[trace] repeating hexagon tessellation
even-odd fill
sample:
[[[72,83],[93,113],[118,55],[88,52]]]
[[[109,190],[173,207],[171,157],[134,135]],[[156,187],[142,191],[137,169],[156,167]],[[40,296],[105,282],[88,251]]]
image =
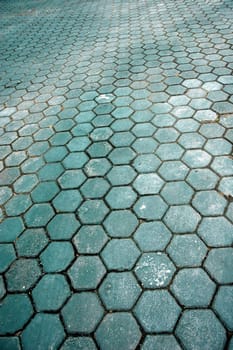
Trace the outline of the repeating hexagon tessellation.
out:
[[[132,350],[136,349],[149,350],[214,350],[233,349],[233,160],[232,153],[233,131],[233,0],[69,0],[19,1],[1,0],[0,5],[0,296],[0,350],[68,350]]]

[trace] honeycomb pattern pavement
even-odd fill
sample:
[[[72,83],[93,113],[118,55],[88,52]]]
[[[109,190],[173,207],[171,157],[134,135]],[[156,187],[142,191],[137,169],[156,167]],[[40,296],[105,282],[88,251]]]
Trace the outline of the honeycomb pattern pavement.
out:
[[[233,349],[233,160],[232,153],[233,131],[233,4],[231,0],[125,0],[74,0],[14,1],[2,0],[0,4],[1,30],[0,63],[0,326],[0,350],[21,350],[42,349],[135,350],[165,349],[208,350]]]

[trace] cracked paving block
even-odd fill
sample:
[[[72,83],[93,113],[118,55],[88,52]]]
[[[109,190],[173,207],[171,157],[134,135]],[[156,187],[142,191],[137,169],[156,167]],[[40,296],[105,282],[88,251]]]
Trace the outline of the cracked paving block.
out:
[[[54,314],[42,313],[38,313],[30,322],[22,333],[21,337],[22,341],[23,349],[27,350],[31,349],[31,344],[34,344],[34,349],[38,350],[42,348],[46,349],[53,348],[55,349],[59,347],[65,337],[65,333],[61,322],[58,315]]]
[[[181,309],[178,305],[175,300],[167,290],[158,290],[156,291],[145,291],[140,298],[136,305],[134,309],[134,313],[139,322],[143,328],[145,332],[154,332],[158,333],[165,332],[172,332],[179,316],[181,311]],[[169,315],[169,318],[166,316]]]
[[[182,305],[186,307],[207,307],[210,303],[216,288],[215,284],[201,268],[191,268],[187,269],[183,269],[178,272],[173,281],[171,286],[171,290],[180,303]]]
[[[87,290],[96,289],[96,288],[105,274],[106,270],[102,262],[98,256],[79,256],[76,260],[72,265],[68,271],[68,274],[71,280],[73,286],[75,290]]]
[[[218,248],[216,249],[212,249],[209,253],[206,260],[205,261],[204,266],[209,273],[218,283],[225,284],[232,283],[233,281],[233,272],[232,268],[233,258],[233,248]]]
[[[140,248],[143,252],[156,251],[163,251],[170,240],[171,236],[171,233],[162,222],[156,221],[153,222],[149,222],[141,223],[134,235],[134,240],[136,241]]]
[[[111,239],[108,243],[103,250],[101,254],[101,257],[106,265],[108,270],[116,270],[121,271],[128,270],[132,269],[140,255],[140,251],[135,244],[132,239]]]
[[[8,294],[1,303],[0,308],[0,334],[2,335],[9,334],[13,334],[17,331],[23,328],[23,327],[28,321],[33,313],[33,309],[29,297],[25,294]]]
[[[103,229],[100,225],[83,225],[75,236],[73,240],[75,246],[79,254],[96,254],[100,252],[108,240],[108,238],[104,230]]]
[[[232,313],[233,307],[233,287],[231,286],[221,286],[218,291],[215,297],[213,305],[213,309],[216,311],[220,318],[226,326],[228,330],[232,331],[233,327],[233,311]]]
[[[127,272],[117,273],[113,272],[108,274],[104,281],[102,283],[99,289],[99,294],[102,301],[107,309],[108,310],[129,310],[132,308],[141,292],[141,289],[138,284],[137,281],[131,272]]]
[[[202,350],[207,350],[212,349],[214,350],[223,349],[226,342],[226,336],[225,331],[222,325],[218,320],[215,315],[211,310],[185,310],[179,322],[175,332],[176,335],[181,342],[184,347],[189,349]]]
[[[79,333],[86,334],[92,333],[102,318],[104,313],[104,310],[98,298],[95,293],[89,292],[84,292],[77,294],[73,294],[72,296],[62,310],[62,315],[66,329],[69,334]],[[74,308],[76,311],[75,313],[73,312]]]
[[[157,335],[155,336],[147,335],[143,344],[141,348],[143,350],[153,350],[157,348],[157,349],[170,350],[170,349],[177,350],[181,350],[181,348],[176,339],[173,335]]]
[[[60,241],[62,242],[50,242],[46,249],[41,253],[40,257],[41,263],[45,272],[60,272],[65,270],[69,265],[74,258],[74,250],[72,244],[69,242],[64,242]]]
[[[134,270],[136,275],[144,287],[150,289],[166,287],[170,282],[175,271],[176,270],[174,265],[171,261],[166,254],[158,252],[160,253],[143,253],[136,265]]]
[[[102,321],[96,331],[95,336],[97,342],[101,349],[106,350],[110,349],[115,350],[121,349],[124,350],[132,350],[136,348],[139,342],[141,337],[141,333],[139,327],[134,318],[130,313],[122,312],[121,313],[115,312],[117,313],[107,314]]]

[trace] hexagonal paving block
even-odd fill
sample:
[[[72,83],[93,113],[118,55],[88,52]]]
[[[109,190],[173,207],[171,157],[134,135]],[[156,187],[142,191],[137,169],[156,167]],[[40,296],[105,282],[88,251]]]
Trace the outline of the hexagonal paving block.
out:
[[[74,169],[72,170],[67,170],[59,177],[58,181],[62,189],[79,188],[77,187],[81,186],[84,181],[85,181],[86,177],[81,169]]]
[[[130,166],[126,165],[122,165],[120,166],[116,166],[112,167],[112,168],[107,175],[107,177],[110,182],[113,186],[116,185],[126,185],[132,182],[132,180],[136,177],[136,173],[134,169]]]
[[[141,250],[145,252],[154,251],[160,251],[164,249],[170,240],[171,236],[171,233],[162,222],[156,221],[153,222],[143,223],[139,226],[134,235],[134,239],[138,244]]]
[[[156,291],[145,291],[140,298],[136,305],[134,309],[134,313],[145,332],[172,332],[181,311],[181,309],[176,302],[169,292],[165,290],[158,290]]]
[[[103,158],[99,159],[98,158],[96,159],[92,159],[85,165],[84,170],[88,177],[104,176],[108,171],[111,167],[111,165],[109,161],[107,159]]]
[[[218,175],[223,176],[229,176],[233,175],[233,161],[231,157],[227,156],[218,156],[217,158],[216,156],[211,164],[211,169],[215,171]]]
[[[221,286],[218,291],[218,292],[215,297],[213,305],[214,310],[215,310],[223,322],[226,326],[228,330],[232,331],[233,329],[233,315],[232,311],[233,307],[233,287],[231,286]]]
[[[112,147],[110,143],[106,141],[97,141],[99,142],[92,143],[89,147],[87,151],[90,157],[93,158],[100,158],[105,157],[109,154],[112,149]]]
[[[95,289],[98,285],[105,274],[106,270],[103,264],[98,256],[79,256],[68,271],[68,274],[71,280],[73,287],[77,290],[86,290]]]
[[[99,294],[107,310],[128,310],[132,308],[137,299],[141,292],[141,289],[132,273],[128,272],[117,273],[109,273],[105,279],[102,283],[99,289]]]
[[[105,198],[107,202],[112,209],[123,209],[130,208],[136,200],[137,196],[130,186],[121,186],[117,187],[113,187]]]
[[[208,169],[192,169],[187,178],[187,182],[197,190],[206,190],[215,188],[216,185],[219,179],[217,175],[210,170]]]
[[[167,205],[160,196],[155,195],[153,196],[141,196],[134,206],[134,211],[139,218],[150,220],[154,220],[161,219],[168,207]]]
[[[93,178],[89,179],[88,179],[81,188],[81,191],[84,197],[87,198],[100,198],[104,196],[108,190],[110,186],[108,182],[105,179],[101,178]]]
[[[169,283],[175,271],[175,267],[171,261],[166,254],[162,253],[146,253],[141,256],[135,268],[135,273],[142,284],[146,288],[159,288],[166,287]]]
[[[223,349],[226,341],[225,331],[223,327],[216,317],[214,313],[210,310],[185,310],[180,320],[176,329],[176,335],[181,342],[184,347],[189,349],[202,350],[207,350],[211,349],[216,350]]]
[[[45,226],[50,220],[54,215],[54,211],[51,205],[43,203],[44,204],[34,204],[24,216],[25,220],[26,223],[28,227],[38,227]]]
[[[63,344],[60,349],[63,350],[73,350],[82,349],[95,350],[97,349],[95,344],[92,338],[81,336],[83,337],[68,337]]]
[[[212,280],[208,276],[203,269],[197,268],[192,268],[190,269],[183,269],[179,271],[174,280],[171,287],[171,290],[182,305],[186,307],[205,307],[209,306],[209,304],[215,291],[216,286]]]
[[[21,236],[16,240],[16,249],[18,253],[21,257],[25,256],[26,257],[36,257],[43,249],[48,243],[48,239],[46,235],[44,230],[40,228],[36,229],[31,229],[25,230]]]
[[[153,138],[151,137],[140,137],[142,138],[137,138],[135,142],[134,142],[132,146],[134,150],[135,150],[137,154],[149,154],[154,153],[158,146],[158,142]]]
[[[53,202],[52,202],[55,208],[58,212],[62,211],[63,212],[72,212],[77,209],[81,202],[82,202],[82,198],[78,190],[62,190],[64,191],[60,191],[57,196],[53,199]]]
[[[73,294],[72,296],[62,310],[62,316],[68,333],[70,334],[79,332],[85,334],[92,333],[95,329],[97,325],[103,317],[104,311],[96,294],[89,292],[84,292],[77,294]]]
[[[99,253],[105,244],[107,242],[108,238],[103,229],[100,225],[83,225],[80,229],[76,236],[74,238],[74,243],[79,254],[94,254]]]
[[[39,183],[33,191],[32,190],[31,196],[34,203],[48,202],[49,201],[53,199],[59,191],[59,188],[55,182],[49,181],[47,182],[43,182]]]
[[[77,169],[81,168],[87,163],[89,159],[85,152],[73,152],[71,153],[69,153],[62,162],[64,168],[69,169]],[[60,175],[62,172],[59,174]]]
[[[164,181],[157,175],[153,173],[150,173],[146,174],[140,174],[136,179],[133,184],[134,188],[141,194],[155,194],[159,192],[164,183]]]
[[[160,159],[164,161],[169,160],[176,160],[180,159],[184,152],[184,150],[182,147],[175,143],[165,143],[161,145],[160,145],[157,151],[156,152]]]
[[[105,220],[104,222],[104,226],[106,230],[107,233],[112,237],[127,237],[131,235],[134,231],[137,226],[138,222],[138,221],[135,215],[129,210],[118,210],[116,211],[111,211],[111,212]]]
[[[137,171],[141,173],[150,173],[157,170],[157,169],[161,163],[161,162],[158,157],[152,154],[145,154],[141,155],[138,155],[135,159],[133,163],[134,166]]]
[[[34,349],[38,350],[42,348],[45,349],[53,348],[55,349],[59,347],[65,337],[64,329],[58,315],[54,314],[43,313],[39,313],[35,315],[35,316],[27,326],[25,330],[23,331],[21,336],[23,348],[27,350],[31,349],[31,344],[34,344]]]
[[[11,243],[7,244],[0,244],[0,254],[1,258],[0,263],[0,273],[3,273],[10,265],[16,258],[16,256],[13,244],[9,244]]]
[[[202,150],[194,149],[196,150],[190,150],[186,151],[186,152],[182,159],[190,168],[201,168],[205,167],[209,164],[211,160],[211,156],[206,152]]]
[[[44,271],[47,272],[59,272],[65,270],[74,258],[74,250],[72,244],[69,242],[51,242],[47,247],[42,253],[40,256],[40,259],[43,266]]]
[[[119,313],[115,312],[117,313],[108,314],[104,317],[95,334],[96,341],[102,350],[107,350],[111,348],[112,350],[116,350],[120,349],[125,350],[132,350],[136,348],[139,342],[141,337],[141,333],[139,327],[131,314],[123,312]]]
[[[233,248],[219,248],[217,249],[212,249],[209,253],[206,260],[205,261],[204,266],[211,276],[219,283],[223,284],[232,283],[233,281],[233,272],[232,268],[233,260]]]
[[[86,200],[81,206],[78,210],[77,214],[82,223],[87,224],[97,224],[101,223],[109,211],[105,204],[102,200]]]
[[[212,217],[208,218],[204,218],[201,223],[201,224],[198,229],[198,234],[205,242],[208,246],[214,247],[227,246],[227,245],[231,246],[233,242],[233,226],[228,220],[223,217]]]
[[[24,259],[22,258],[15,261],[5,275],[7,284],[7,289],[10,291],[26,291],[32,287],[36,282],[39,278],[41,274],[41,270],[39,265],[36,259]]]
[[[63,275],[55,274],[45,274],[33,290],[32,293],[33,299],[36,306],[37,311],[53,311],[58,310],[70,295],[70,289],[68,283]]]
[[[1,337],[0,340],[0,347],[3,349],[8,350],[12,349],[13,350],[20,350],[20,345],[18,337],[14,337],[13,336],[9,337]]]
[[[158,130],[155,135],[156,139],[160,142],[158,143],[165,143],[172,142],[176,141],[179,135],[179,133],[174,128],[170,127],[164,127],[166,128],[162,128],[158,129]]]
[[[166,184],[163,189],[161,193],[162,196],[167,203],[171,205],[178,204],[185,204],[189,203],[194,192],[190,186],[185,182],[183,181],[178,181],[176,182],[171,182]]]
[[[20,194],[12,197],[5,205],[5,210],[7,215],[10,216],[17,216],[24,213],[32,204],[32,202],[30,196],[27,194]]]
[[[120,271],[129,270],[133,267],[140,254],[139,250],[135,244],[132,239],[111,239],[105,247],[101,253],[101,257],[109,270],[116,270]]]
[[[117,148],[116,148],[110,153],[108,157],[114,165],[120,165],[129,164],[134,158],[136,154],[135,153],[130,147],[119,147]]]
[[[141,348],[143,350],[153,350],[157,348],[157,349],[170,350],[170,349],[177,350],[181,350],[181,348],[176,339],[173,335],[157,335],[155,336],[147,335],[143,344]]]
[[[210,216],[215,215],[222,215],[227,204],[227,200],[216,191],[212,190],[213,191],[201,191],[195,194],[195,195],[192,201],[193,206],[203,215],[207,216],[210,215]]]
[[[22,219],[18,217],[13,217],[11,218],[7,218],[0,223],[0,241],[1,243],[12,242],[22,233],[24,229],[24,225]]]
[[[76,232],[80,225],[79,221],[76,219],[75,215],[71,213],[66,213],[68,214],[57,214],[49,223],[47,227],[48,233],[51,239],[56,240],[64,240],[72,238],[72,237]]]
[[[189,170],[187,166],[183,163],[180,161],[166,161],[165,163],[164,161],[158,171],[161,176],[167,181],[180,180],[184,180]]]
[[[8,333],[13,334],[17,331],[23,328],[23,327],[31,317],[33,313],[33,309],[30,300],[26,294],[8,294],[1,303],[0,308],[0,335],[4,335]],[[17,315],[17,317],[14,316]]]
[[[191,207],[187,205],[183,205],[179,206],[171,206],[168,210],[165,216],[164,220],[165,222],[171,230],[172,232],[177,233],[183,233],[194,232],[198,224],[201,219],[200,215]]]
[[[219,184],[218,189],[220,191],[226,196],[229,197],[233,197],[233,177],[228,177],[226,178],[222,178]]]

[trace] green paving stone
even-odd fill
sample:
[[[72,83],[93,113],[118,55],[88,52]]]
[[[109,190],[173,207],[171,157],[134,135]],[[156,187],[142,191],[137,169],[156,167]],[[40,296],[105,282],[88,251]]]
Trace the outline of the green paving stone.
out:
[[[228,156],[218,156],[220,157],[215,157],[211,165],[212,170],[214,170],[218,175],[223,176],[233,175],[233,160]]]
[[[223,284],[232,283],[233,281],[233,273],[232,269],[233,257],[233,249],[231,248],[220,248],[216,249],[212,249],[209,253],[206,260],[205,261],[204,266],[211,276],[219,283]]]
[[[67,268],[74,258],[74,250],[72,244],[69,242],[51,242],[47,247],[42,253],[40,256],[41,263],[45,272],[58,272],[63,271]]]
[[[233,223],[233,205],[231,202],[228,207],[228,209],[226,215]]]
[[[194,118],[198,121],[202,123],[211,122],[213,122],[217,120],[217,114],[211,110],[205,109],[204,110],[200,110],[195,113]]]
[[[204,218],[201,223],[201,224],[198,229],[198,234],[204,241],[208,246],[212,247],[231,246],[233,242],[233,226],[228,220],[223,217],[212,217],[208,218]]]
[[[115,165],[121,165],[128,164],[134,159],[135,155],[135,153],[131,148],[127,147],[120,147],[115,149],[109,154],[108,159]]]
[[[161,128],[156,132],[155,136],[159,143],[166,143],[176,141],[177,137],[178,139],[179,134],[174,128],[170,128],[169,127],[165,128]]]
[[[155,194],[159,192],[164,183],[164,181],[157,175],[153,173],[149,173],[147,174],[142,174],[138,175],[138,176],[134,182],[133,187],[141,194]]]
[[[104,176],[108,171],[111,167],[111,166],[110,162],[106,159],[102,158],[98,159],[92,159],[85,165],[84,169],[87,176],[89,177]]]
[[[141,348],[143,350],[152,350],[156,349],[161,350],[171,350],[169,349],[177,350],[181,350],[181,348],[176,339],[173,335],[159,335],[153,336],[147,335],[149,336],[146,336],[145,340]]]
[[[83,225],[80,229],[76,236],[75,236],[73,241],[77,250],[79,254],[95,254],[99,253],[105,244],[107,242],[108,238],[103,229],[100,225]]]
[[[31,175],[24,175],[19,178],[14,184],[14,189],[16,193],[20,193],[29,192],[35,187],[38,182],[37,176],[33,174],[29,174]]]
[[[116,312],[116,313],[106,315],[99,326],[95,334],[96,341],[102,350],[107,350],[111,348],[112,350],[116,350],[120,349],[125,350],[132,350],[136,348],[139,342],[141,337],[141,333],[138,325],[133,317],[130,313],[121,312],[121,313]]]
[[[178,141],[181,146],[182,146],[186,149],[194,149],[202,147],[205,142],[206,141],[204,137],[203,137],[197,133],[186,133],[181,136]]]
[[[183,161],[191,168],[201,168],[205,167],[209,164],[211,160],[211,156],[207,153],[204,151],[200,150],[196,149],[198,150],[188,150],[183,157]]]
[[[233,338],[232,336],[229,342],[229,350],[232,350],[233,348]]]
[[[16,240],[16,249],[18,253],[21,257],[36,257],[44,248],[48,243],[48,239],[45,233],[44,229],[38,228],[40,229],[29,229],[25,230],[21,236]]]
[[[153,221],[155,222],[141,223],[140,225],[136,231],[134,235],[134,238],[137,243],[142,251],[146,252],[155,251],[162,251],[166,246],[170,240],[171,236],[171,234],[164,224],[158,221]]]
[[[29,290],[37,281],[39,278],[41,274],[41,270],[39,265],[36,259],[29,259],[21,258],[13,262],[13,263],[5,275],[6,279],[7,287],[8,291],[12,291],[13,292],[18,291],[20,292]]]
[[[210,170],[208,169],[195,169],[191,170],[187,178],[187,182],[197,190],[206,190],[215,188],[216,185],[219,179],[217,175]]]
[[[214,293],[216,287],[214,283],[202,269],[198,268],[190,268],[188,269],[183,269],[179,271],[172,283],[171,290],[180,303],[182,305],[186,307],[208,307],[210,303]]]
[[[0,273],[3,273],[10,265],[16,258],[16,256],[13,244],[9,244],[11,243],[7,244],[0,244],[0,254],[1,258],[0,265]]]
[[[68,337],[61,347],[61,350],[95,350],[97,349],[95,344],[93,340],[91,338],[87,337]]]
[[[90,136],[93,141],[101,141],[108,140],[111,136],[113,132],[112,131],[109,127],[100,127],[95,129],[92,132]]]
[[[157,149],[158,145],[157,141],[152,138],[147,137],[145,138],[139,138],[134,142],[132,146],[133,146],[134,150],[139,154],[153,153]]]
[[[226,340],[225,330],[214,314],[211,310],[185,310],[180,320],[176,329],[176,335],[181,342],[184,347],[193,350],[207,350],[211,349],[216,350],[223,349],[225,344]]]
[[[78,190],[62,190],[64,191],[60,191],[57,196],[53,199],[53,205],[57,211],[58,212],[72,212],[76,210],[81,203],[82,202],[82,198]]]
[[[48,222],[54,216],[54,212],[52,208],[49,204],[34,204],[24,216],[26,224],[29,226],[27,227],[36,227],[45,226]]]
[[[66,156],[64,160],[62,162],[63,166],[67,169],[77,169],[81,168],[87,163],[89,159],[87,155],[83,152],[73,152]]]
[[[107,177],[110,182],[113,186],[116,185],[126,185],[132,182],[135,177],[136,177],[136,173],[132,167],[127,165],[123,165],[121,166],[115,166],[111,169],[107,175]]]
[[[103,316],[103,309],[97,296],[93,293],[89,292],[84,292],[86,293],[74,294],[73,295],[65,306],[62,310],[62,316],[67,330],[69,334],[78,333],[88,334],[93,332]],[[73,312],[75,309],[75,313]]]
[[[84,181],[85,181],[86,177],[83,172],[82,170],[66,170],[61,176],[60,178],[59,176],[58,182],[60,185],[62,189],[79,188],[77,187],[81,186]]]
[[[213,305],[214,310],[215,310],[223,322],[226,326],[228,330],[232,331],[233,327],[233,311],[232,313],[233,307],[233,287],[231,286],[221,286],[218,291],[218,292],[215,297],[215,299]]]
[[[132,132],[136,137],[148,137],[153,135],[156,129],[151,123],[139,123],[141,124],[137,124],[133,127]]]
[[[1,349],[6,350],[20,350],[21,348],[19,341],[20,340],[16,337],[4,337],[0,338],[0,345]]]
[[[122,132],[116,133],[112,136],[110,140],[112,144],[116,147],[123,147],[130,146],[135,139],[135,137],[131,132],[125,131],[126,132]]]
[[[163,189],[161,193],[162,196],[167,203],[171,205],[180,204],[184,204],[189,203],[193,194],[194,193],[192,189],[186,182],[182,181],[179,181],[175,182],[171,182],[166,184]]]
[[[159,169],[159,173],[166,181],[181,180],[185,179],[186,176],[188,172],[188,168],[185,164],[180,161],[166,161],[168,162],[163,162]]]
[[[70,295],[70,289],[68,283],[63,275],[55,274],[45,274],[33,290],[32,295],[37,311],[55,311],[59,309],[64,303]]]
[[[176,122],[175,126],[180,132],[189,133],[197,131],[200,125],[198,122],[190,118],[188,119],[181,119],[177,122]],[[187,138],[187,136],[185,135],[181,136],[184,138]]]
[[[2,335],[9,334],[13,334],[17,331],[23,328],[23,327],[27,322],[30,318],[32,316],[33,312],[32,306],[30,300],[26,294],[14,294],[16,295],[10,294],[12,295],[7,295],[1,303],[0,308],[0,334]],[[4,338],[0,338],[1,340]],[[17,317],[14,316],[17,315]],[[1,341],[0,344],[1,346]]]
[[[137,196],[135,192],[133,191],[131,187],[127,186],[121,186],[117,187],[113,187],[107,195],[105,199],[109,205],[112,209],[123,209],[130,208],[136,200]]]
[[[99,294],[102,301],[107,309],[108,310],[130,310],[135,303],[141,292],[141,289],[132,273],[128,272],[117,273],[109,273],[105,279],[102,283],[99,289]]]
[[[165,216],[164,220],[165,222],[171,230],[172,232],[181,234],[182,233],[191,233],[195,231],[198,224],[201,219],[200,215],[191,207],[187,205],[181,205],[179,206],[171,206],[168,210]]]
[[[88,137],[84,136],[80,136],[78,137],[73,137],[71,141],[67,144],[67,146],[70,152],[78,152],[86,150],[88,146],[89,146],[91,142]]]
[[[23,332],[21,336],[22,341],[23,349],[27,350],[31,349],[31,344],[33,344],[35,350],[46,349],[57,349],[62,342],[65,337],[64,329],[58,315],[45,313],[38,313],[31,321]]]
[[[172,332],[179,316],[181,311],[181,309],[168,291],[164,290],[158,291],[145,291],[140,298],[135,307],[134,310],[135,315],[143,328],[145,332]],[[166,316],[169,315],[169,318]]]
[[[93,158],[99,158],[107,156],[110,152],[112,150],[112,146],[106,141],[100,141],[91,144],[87,151],[90,157]]]
[[[228,178],[223,178],[220,182],[218,188],[222,193],[228,197],[232,197],[233,195],[233,177],[226,177]]]
[[[175,264],[179,267],[191,267],[200,266],[207,253],[207,248],[203,242],[199,238],[196,234],[189,234],[187,235],[178,235],[174,236],[172,240],[167,249],[167,252]]]
[[[145,111],[137,111],[132,114],[134,115],[131,115],[131,119],[132,119],[136,122],[141,122],[141,123],[149,121],[153,118],[153,113],[148,110],[143,110]]]
[[[139,260],[135,268],[135,273],[141,283],[143,287],[151,289],[166,287],[169,283],[175,271],[175,267],[171,261],[166,254],[162,253],[144,253]]]
[[[126,131],[130,130],[133,125],[134,125],[132,121],[127,118],[123,118],[125,119],[116,120],[112,123],[111,127],[113,131],[118,132],[122,131]]]
[[[133,113],[133,109],[132,109],[128,107],[117,107],[113,112],[112,114],[116,119],[127,118]]]
[[[64,171],[64,169],[60,163],[49,163],[51,164],[47,164],[40,169],[38,173],[39,179],[42,181],[49,181],[56,180]]]
[[[63,131],[72,129],[72,128],[75,124],[72,119],[64,119],[66,120],[62,120],[56,123],[54,126],[55,131],[60,132],[58,131]]]
[[[70,278],[73,286],[77,290],[86,290],[95,289],[98,285],[105,274],[106,270],[104,266],[98,256],[79,256],[76,260],[71,267],[68,272]]]
[[[227,141],[222,139],[217,138],[215,139],[208,140],[204,147],[206,151],[208,151],[210,154],[215,156],[220,155],[225,155],[230,154],[232,149],[232,145],[231,143]]]
[[[212,107],[214,111],[215,111],[220,114],[224,114],[231,113],[233,112],[233,104],[229,102],[217,102],[215,103],[214,103]]]
[[[178,144],[172,143],[166,143],[168,144],[164,144],[160,145],[156,152],[160,159],[164,161],[169,160],[176,160],[180,158],[184,152],[183,148],[181,148]]]
[[[13,196],[10,200],[9,200],[5,206],[5,209],[8,216],[16,216],[21,214],[25,212],[32,204],[32,202],[29,195],[27,194],[21,194]]]
[[[8,199],[11,198],[12,194],[12,191],[10,187],[6,186],[1,186],[0,189],[0,203],[1,205],[5,203],[5,201],[6,203]]]
[[[187,106],[178,106],[180,107],[175,107],[172,111],[172,115],[173,113],[175,117],[180,118],[189,118],[193,116],[194,112],[194,111],[191,107]]]
[[[109,126],[113,121],[114,120],[111,115],[100,115],[95,118],[94,119],[92,122],[93,125],[97,127],[100,126],[98,127],[105,126]],[[83,125],[85,124],[80,124]]]
[[[34,142],[27,150],[28,155],[32,157],[36,156],[40,156],[48,150],[49,146],[48,142],[46,141],[37,141],[39,142]]]
[[[10,167],[13,166],[18,166],[26,159],[26,155],[24,151],[20,151],[16,152],[12,152],[5,160],[5,165]]]
[[[149,220],[157,220],[162,218],[168,207],[167,205],[160,196],[155,195],[153,196],[141,196],[134,206],[134,211],[139,218]]]
[[[108,216],[105,220],[104,222],[104,226],[105,228],[107,233],[112,237],[127,237],[131,235],[134,231],[138,224],[138,221],[135,215],[129,210],[113,210]]]
[[[152,123],[157,127],[167,127],[172,126],[175,122],[175,118],[169,114],[159,114],[161,115],[157,115],[153,118]]]
[[[101,104],[96,107],[95,106],[94,112],[98,115],[106,114],[110,114],[114,109],[114,106],[109,103],[104,103],[102,104]]]
[[[11,167],[13,168],[8,168],[4,169],[1,173],[0,182],[0,186],[3,186],[10,185],[20,176],[20,172],[19,171],[16,167]]]
[[[104,196],[108,190],[110,186],[109,184],[105,179],[101,178],[94,178],[92,179],[88,179],[85,183],[81,188],[82,195],[86,198],[100,198]]]
[[[7,218],[3,221],[0,224],[0,242],[3,243],[8,242],[12,242],[21,234],[24,229],[24,225],[22,219],[20,218],[14,217],[12,218]]]
[[[134,166],[137,171],[143,173],[149,173],[157,170],[157,169],[161,163],[161,162],[158,158],[158,157],[152,154],[144,154],[142,155],[138,155],[135,159],[133,163]]]
[[[112,239],[105,247],[102,252],[101,256],[105,264],[109,270],[115,270],[119,271],[130,270],[134,265],[140,254],[139,250],[135,244],[132,239]]]
[[[4,281],[2,276],[0,276],[0,298],[1,300],[4,296],[6,292]]]
[[[34,203],[38,203],[47,202],[53,199],[59,191],[59,189],[56,183],[51,181],[47,181],[49,182],[42,182],[36,186],[36,188],[32,191],[31,196]]]
[[[57,214],[50,222],[47,227],[48,233],[51,239],[56,240],[66,240],[71,239],[76,232],[80,225],[74,214],[70,213],[66,214]]]
[[[227,202],[224,197],[220,195],[217,191],[211,190],[213,191],[201,191],[196,194],[193,199],[192,203],[195,208],[203,215],[208,216],[218,215],[222,215],[227,204]]]
[[[74,136],[85,136],[89,134],[93,129],[92,125],[89,123],[81,123],[83,124],[79,124],[74,127],[73,127],[71,131]]]
[[[102,200],[98,200],[92,199],[94,200],[86,200],[81,206],[78,210],[77,214],[79,219],[80,219],[83,224],[98,224],[102,222],[109,211],[109,210],[106,206]]]

